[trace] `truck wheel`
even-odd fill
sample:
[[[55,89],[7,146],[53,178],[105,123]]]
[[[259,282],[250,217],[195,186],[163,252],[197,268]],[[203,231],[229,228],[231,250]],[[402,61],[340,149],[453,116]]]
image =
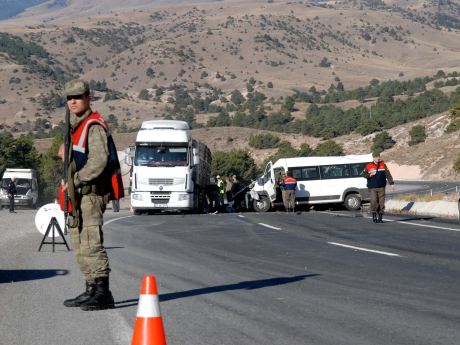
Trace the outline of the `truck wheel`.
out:
[[[259,200],[253,200],[253,207],[256,212],[266,212],[271,208],[271,204],[269,198],[265,196],[261,196]]]
[[[349,194],[345,197],[344,204],[345,206],[348,210],[353,211],[359,210],[361,207],[361,202],[362,202],[361,198],[359,194]]]

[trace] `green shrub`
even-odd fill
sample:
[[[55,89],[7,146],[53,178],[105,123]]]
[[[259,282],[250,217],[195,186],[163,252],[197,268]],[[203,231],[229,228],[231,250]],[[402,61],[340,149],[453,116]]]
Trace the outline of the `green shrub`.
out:
[[[458,154],[457,157],[454,162],[453,167],[454,171],[460,174],[460,154]]]
[[[425,127],[422,125],[416,125],[411,128],[411,129],[409,133],[411,138],[408,145],[412,146],[422,142],[425,142],[427,136],[426,134]]]
[[[279,137],[269,133],[267,134],[261,134],[251,135],[249,139],[249,145],[254,148],[259,149],[263,149],[274,148],[278,146],[280,142],[280,138]]]
[[[377,151],[381,152],[394,146],[395,142],[391,136],[389,135],[387,131],[384,131],[376,135],[373,141],[372,151],[374,152]]]
[[[332,140],[328,140],[320,144],[315,148],[314,153],[315,156],[342,156],[344,155],[343,148],[341,145]]]

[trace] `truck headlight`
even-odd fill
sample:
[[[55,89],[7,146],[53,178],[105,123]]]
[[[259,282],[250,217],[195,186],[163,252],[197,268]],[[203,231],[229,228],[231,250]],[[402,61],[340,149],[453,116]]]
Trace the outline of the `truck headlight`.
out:
[[[189,200],[189,194],[179,194],[178,199],[180,201],[185,201]]]
[[[142,194],[140,193],[133,193],[132,195],[132,199],[139,201],[142,201],[143,199]]]

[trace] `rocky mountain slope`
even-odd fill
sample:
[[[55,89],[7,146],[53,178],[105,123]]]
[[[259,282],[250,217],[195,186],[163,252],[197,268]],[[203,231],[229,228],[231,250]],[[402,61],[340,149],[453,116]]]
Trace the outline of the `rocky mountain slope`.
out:
[[[237,1],[165,3],[143,0],[126,3],[119,1],[50,1],[30,9],[17,17],[0,22],[0,129],[17,133],[50,129],[63,119],[62,89],[64,81],[77,76],[92,80],[99,86],[94,96],[94,107],[105,114],[114,116],[121,127],[136,128],[143,119],[163,118],[174,104],[174,92],[163,89],[181,84],[199,99],[218,91],[220,101],[227,101],[235,88],[247,95],[249,79],[255,80],[254,89],[277,101],[293,93],[294,89],[305,91],[313,87],[322,91],[340,82],[346,90],[366,85],[372,80],[404,80],[433,75],[439,70],[450,72],[459,70],[458,57],[460,50],[460,14],[458,1],[435,2],[423,0],[399,1],[341,1],[333,2],[301,1]],[[391,129],[400,146],[388,151],[390,159],[401,164],[405,161],[418,165],[422,172],[443,178],[455,176],[449,168],[458,149],[455,145],[455,135],[445,135],[438,129],[416,155],[413,147],[406,149],[408,125]],[[251,129],[211,128],[196,131],[215,149],[227,149],[245,146]],[[370,138],[353,134],[336,140],[344,144],[347,152],[366,152]],[[309,138],[299,135],[281,134],[283,138],[298,146],[305,141],[315,146],[321,138]],[[308,104],[298,104],[294,117],[303,118]],[[204,124],[212,114],[204,113],[195,117]],[[442,114],[437,117],[444,127],[448,119]],[[448,153],[432,152],[433,142],[438,148]],[[445,162],[430,166],[439,159]],[[445,165],[445,171],[434,171]],[[420,160],[412,160],[411,153]]]

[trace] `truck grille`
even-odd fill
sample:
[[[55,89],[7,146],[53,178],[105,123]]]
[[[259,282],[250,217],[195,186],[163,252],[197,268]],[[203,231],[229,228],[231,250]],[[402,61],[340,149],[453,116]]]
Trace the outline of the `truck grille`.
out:
[[[151,202],[155,204],[167,204],[169,201],[171,192],[151,192]]]
[[[149,184],[152,185],[173,185],[174,183],[174,179],[164,178],[149,178]]]

